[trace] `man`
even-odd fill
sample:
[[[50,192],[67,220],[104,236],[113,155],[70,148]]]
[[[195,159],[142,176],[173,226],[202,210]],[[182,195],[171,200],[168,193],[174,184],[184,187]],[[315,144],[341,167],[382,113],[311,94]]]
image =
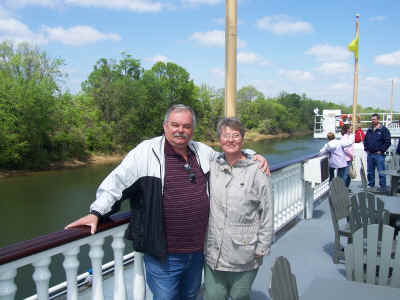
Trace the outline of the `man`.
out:
[[[191,108],[183,105],[174,105],[167,112],[163,123],[164,135],[144,141],[128,153],[119,166],[108,175],[98,188],[95,199],[90,208],[90,214],[70,224],[66,228],[84,225],[90,226],[92,235],[96,230],[99,219],[114,212],[121,200],[131,199],[132,218],[125,237],[132,240],[134,249],[144,253],[144,260],[146,268],[146,279],[155,300],[195,299],[200,288],[203,264],[203,247],[208,220],[209,202],[207,187],[210,160],[216,153],[205,144],[191,141],[195,124],[195,114]]]
[[[371,127],[367,131],[364,141],[364,148],[368,155],[367,160],[368,186],[371,191],[378,191],[374,188],[375,184],[375,168],[377,168],[379,176],[380,191],[384,193],[386,192],[386,175],[382,174],[385,169],[385,152],[391,144],[391,136],[389,130],[379,122],[379,115],[374,113],[371,117]]]

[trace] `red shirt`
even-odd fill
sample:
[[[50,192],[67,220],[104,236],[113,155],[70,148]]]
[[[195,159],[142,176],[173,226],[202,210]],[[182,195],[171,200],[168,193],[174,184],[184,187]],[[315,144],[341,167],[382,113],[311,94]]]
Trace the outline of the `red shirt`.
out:
[[[193,152],[188,149],[188,162],[190,166],[190,170],[186,170],[184,166],[186,162],[182,156],[176,152],[166,139],[165,146],[165,170],[163,202],[164,220],[167,242],[167,249],[168,253],[190,253],[203,250],[205,235],[208,223],[209,209],[209,200],[207,192],[207,179],[199,165]]]
[[[363,141],[365,137],[365,133],[363,132],[361,128],[358,128],[355,132],[355,143],[359,143]]]

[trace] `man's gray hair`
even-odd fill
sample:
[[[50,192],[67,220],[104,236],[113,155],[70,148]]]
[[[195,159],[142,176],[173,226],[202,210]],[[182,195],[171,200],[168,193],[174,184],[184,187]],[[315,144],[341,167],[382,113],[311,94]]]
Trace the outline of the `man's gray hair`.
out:
[[[245,129],[239,119],[232,117],[228,118],[224,118],[219,121],[217,127],[217,137],[220,138],[223,128],[228,127],[235,130],[239,131],[242,137],[244,137],[245,133]]]
[[[196,118],[195,113],[191,107],[181,104],[174,104],[176,105],[172,105],[167,111],[165,115],[164,122],[164,124],[167,124],[170,116],[171,112],[176,111],[189,111],[192,115],[192,124],[194,129],[196,125]]]

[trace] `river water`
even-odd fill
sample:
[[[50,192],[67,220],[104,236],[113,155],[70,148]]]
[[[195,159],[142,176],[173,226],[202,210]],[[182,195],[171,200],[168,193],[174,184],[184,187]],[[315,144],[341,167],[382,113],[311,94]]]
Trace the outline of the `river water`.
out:
[[[42,235],[61,230],[68,223],[88,213],[90,203],[94,200],[97,187],[102,180],[115,166],[113,163],[109,165],[98,165],[74,169],[43,172],[37,174],[0,179],[0,226],[1,230],[0,241],[0,247],[10,244],[30,239]],[[270,166],[302,157],[309,154],[317,153],[326,141],[313,139],[312,137],[302,137],[277,140],[266,140],[259,142],[248,143],[244,148],[249,148],[266,155]],[[83,271],[87,270],[87,264],[83,264],[79,269]],[[123,204],[123,209],[128,209],[128,202]],[[23,295],[17,295],[17,300]]]

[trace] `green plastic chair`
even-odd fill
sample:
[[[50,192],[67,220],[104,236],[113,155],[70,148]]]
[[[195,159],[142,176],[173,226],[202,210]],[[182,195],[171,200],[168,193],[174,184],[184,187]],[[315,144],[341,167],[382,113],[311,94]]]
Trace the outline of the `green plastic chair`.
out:
[[[351,202],[350,219],[350,229],[352,233],[353,233],[360,228],[363,227],[364,231],[364,236],[368,235],[367,234],[367,226],[370,224],[379,224],[380,228],[381,228],[383,224],[389,224],[390,214],[387,210],[384,209],[384,202],[378,197],[374,194],[366,191],[362,191],[352,196],[350,202]]]
[[[329,204],[331,215],[334,232],[335,235],[334,242],[333,261],[336,265],[340,259],[344,259],[344,250],[341,246],[340,241],[341,236],[347,238],[348,242],[351,242],[351,233],[349,221],[350,213],[350,207],[349,192],[345,185],[344,181],[341,177],[336,177],[330,182],[329,197]]]
[[[400,288],[400,248],[398,239],[394,240],[394,228],[387,225],[383,225],[381,230],[379,224],[372,224],[367,226],[367,237],[364,236],[364,228],[359,228],[353,235],[352,240],[352,244],[348,244],[345,249],[346,265],[346,278],[349,280],[378,285]]]
[[[294,274],[292,274],[289,262],[284,256],[279,256],[275,261],[271,269],[271,278],[269,290],[269,294],[272,300],[299,300],[298,290],[297,285],[296,278]]]

